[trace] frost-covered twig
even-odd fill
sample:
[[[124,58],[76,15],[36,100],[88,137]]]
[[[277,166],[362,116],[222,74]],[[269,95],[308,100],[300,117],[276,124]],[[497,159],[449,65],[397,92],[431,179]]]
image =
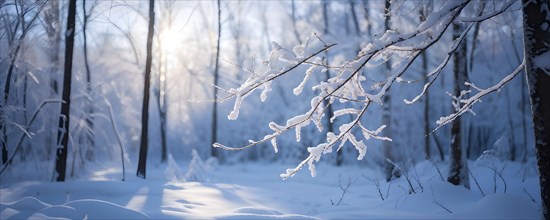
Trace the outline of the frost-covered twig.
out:
[[[405,41],[412,39],[419,36],[424,33],[434,31],[430,29],[433,27],[441,27],[445,30],[449,25],[458,15],[462,10],[471,0],[463,0],[461,1],[450,1],[445,4],[439,11],[434,12],[428,16],[425,22],[421,23],[415,31],[403,34],[399,34],[394,31],[387,31],[383,36],[376,40],[372,43],[367,45],[359,54],[359,58],[370,55],[369,51],[373,51],[377,52],[384,49]],[[418,51],[423,48],[417,47],[407,49],[410,51]],[[427,38],[432,39],[432,33],[428,33]],[[438,25],[441,21],[442,25]]]
[[[300,170],[308,163],[310,171],[312,176],[315,176],[316,174],[314,162],[318,162],[320,159],[322,154],[324,154],[332,152],[332,147],[339,141],[341,141],[341,144],[339,148],[348,140],[357,147],[360,152],[357,159],[359,160],[363,158],[366,152],[366,145],[363,144],[362,141],[357,141],[355,137],[350,132],[353,127],[358,123],[362,116],[366,111],[370,103],[369,101],[359,113],[353,122],[346,124],[342,125],[339,129],[341,133],[337,136],[331,132],[327,133],[327,142],[319,144],[315,147],[309,147],[307,151],[311,154],[297,166],[295,168],[287,169],[285,174],[280,174],[281,178],[286,179],[293,176]]]
[[[429,88],[434,82],[438,77],[443,69],[447,64],[454,53],[457,49],[459,44],[462,42],[466,35],[472,27],[481,22],[491,18],[500,14],[504,12],[512,5],[517,1],[515,0],[509,0],[502,5],[501,9],[494,12],[470,18],[462,17],[456,18],[460,22],[471,22],[458,39],[455,39],[446,57],[442,63],[435,69],[424,77],[430,77],[434,75],[436,76],[429,81],[429,82],[424,85],[422,92],[418,95],[412,100],[404,100],[406,104],[412,104],[416,102],[423,96],[424,96]],[[417,80],[407,81],[401,80],[403,79],[398,79],[399,82],[413,83],[418,81]]]
[[[435,81],[438,78],[442,71],[447,65],[450,60],[460,44],[462,42],[469,31],[474,25],[472,22],[458,38],[454,40],[452,45],[445,58],[438,67],[424,77],[428,77],[434,76],[430,81],[425,84],[423,88],[421,93],[411,100],[404,99],[406,100],[403,101],[407,104],[413,104],[419,100],[420,98],[424,96],[430,87]]]
[[[227,92],[231,94],[221,99],[215,99],[219,102],[223,102],[233,97],[237,97],[236,103],[242,103],[242,99],[261,86],[263,86],[279,77],[288,73],[312,58],[336,45],[336,43],[326,46],[320,50],[300,60],[293,65],[287,68],[280,71],[273,70],[269,70],[261,77],[257,75],[254,75],[248,78],[248,80],[239,88],[235,89],[231,89]],[[234,112],[229,118],[233,120],[238,117],[238,108],[239,106],[235,105]]]
[[[448,1],[440,10],[433,13],[414,31],[402,34],[392,31],[388,31],[381,37],[363,48],[354,60],[345,63],[339,70],[339,74],[312,88],[320,93],[311,100],[311,108],[305,113],[288,119],[285,125],[279,125],[273,122],[268,125],[274,132],[257,141],[249,141],[249,144],[243,147],[230,147],[217,143],[213,146],[228,150],[240,150],[252,147],[270,140],[276,153],[277,151],[276,138],[282,134],[292,129],[296,130],[296,140],[300,142],[300,129],[313,122],[321,132],[323,127],[320,122],[326,108],[323,103],[328,100],[327,105],[331,105],[336,98],[343,102],[353,100],[363,105],[357,109],[351,108],[337,110],[335,116],[331,120],[343,115],[354,115],[355,119],[340,126],[338,135],[331,132],[327,133],[327,141],[316,146],[308,148],[309,156],[294,168],[288,169],[285,174],[280,174],[283,179],[291,177],[308,163],[312,176],[315,176],[315,162],[318,162],[323,154],[332,152],[332,148],[336,143],[340,142],[337,152],[345,143],[350,142],[359,152],[358,160],[362,159],[366,152],[366,145],[351,132],[354,127],[358,127],[362,130],[365,141],[372,137],[383,140],[390,141],[389,137],[381,137],[377,135],[384,126],[375,131],[370,131],[359,123],[372,101],[382,105],[382,98],[394,83],[405,73],[420,54],[440,40],[450,25],[457,17],[470,0]],[[301,59],[305,45],[300,45],[293,50],[294,54],[289,50],[283,48],[275,43],[270,58],[290,64],[290,68],[272,69],[260,76],[256,75],[251,76],[245,83],[238,88],[229,90],[230,96],[218,101],[224,101],[232,97],[236,97],[234,108],[227,118],[236,119],[239,113],[239,109],[246,96],[256,89],[262,87],[261,101],[265,101],[272,81],[300,65],[310,65],[302,82],[294,91],[294,95],[299,95],[306,81],[318,65],[316,61],[311,61],[316,55],[334,45],[328,45],[323,42],[326,47],[304,59]],[[395,63],[394,67],[397,71],[387,78],[382,87],[374,94],[368,94],[363,88],[361,82],[365,80],[362,69],[371,67],[367,65],[372,59],[388,57],[388,50],[402,48],[409,49],[405,54],[396,54],[402,59]],[[321,66],[328,69],[328,66]]]
[[[228,90],[229,96],[217,101],[224,101],[232,97],[236,97],[234,108],[227,118],[236,119],[239,113],[239,109],[245,98],[258,88],[263,88],[260,100],[265,101],[272,81],[301,65],[309,65],[305,78],[299,86],[294,89],[294,94],[299,95],[311,74],[319,67],[339,70],[339,74],[313,87],[319,94],[310,101],[311,108],[307,112],[289,119],[284,126],[272,122],[268,125],[274,132],[257,141],[251,141],[244,147],[230,147],[217,143],[213,146],[229,150],[240,150],[252,147],[270,140],[276,153],[277,151],[276,137],[292,129],[296,130],[296,139],[299,143],[301,128],[306,126],[313,122],[321,132],[322,131],[321,118],[326,117],[324,113],[327,106],[337,99],[342,102],[353,101],[363,105],[359,107],[336,110],[332,121],[343,115],[352,115],[357,116],[353,120],[340,126],[338,135],[331,133],[327,133],[327,141],[316,146],[308,148],[309,156],[294,168],[281,175],[283,179],[291,177],[307,163],[313,177],[315,175],[315,167],[314,163],[320,160],[321,155],[332,152],[332,148],[336,143],[340,142],[337,152],[348,141],[358,149],[359,155],[357,159],[361,159],[365,156],[366,146],[362,140],[358,140],[351,131],[354,127],[358,127],[362,130],[365,141],[372,137],[390,141],[389,137],[378,137],[376,131],[370,131],[359,123],[371,102],[381,103],[386,93],[395,81],[400,81],[401,77],[409,68],[419,55],[439,41],[452,22],[456,21],[463,8],[469,4],[471,0],[449,1],[442,6],[440,10],[430,14],[426,20],[414,31],[402,34],[390,30],[378,39],[362,48],[356,58],[339,67],[333,67],[319,63],[316,55],[335,45],[328,45],[319,38],[323,43],[325,47],[319,51],[303,59],[304,44],[297,47],[292,51],[283,48],[275,43],[270,59],[277,59],[290,65],[281,69],[272,69],[267,71],[262,75],[254,74],[238,88]],[[364,69],[369,68],[369,64],[380,58],[385,59],[391,56],[399,56],[393,67],[396,71],[382,83],[381,88],[374,94],[368,94],[363,88],[361,82],[365,80]],[[418,96],[411,103],[419,99],[439,75],[458,46],[464,39],[473,24],[473,22],[454,42],[444,61],[426,77],[436,76],[424,87],[423,92]],[[457,101],[459,109],[456,113],[442,120],[440,126],[453,120],[460,114],[469,110],[470,106],[479,100],[473,100],[471,104],[468,99],[464,100],[458,96]],[[479,98],[490,92],[490,88],[472,96]]]
[[[442,117],[436,122],[438,125],[431,133],[443,126],[454,121],[457,117],[470,110],[471,107],[476,103],[481,101],[481,98],[487,95],[499,90],[506,84],[522,71],[525,65],[525,59],[513,72],[505,77],[500,81],[496,84],[486,89],[481,90],[476,94],[467,99],[460,99],[458,103],[462,105],[456,112],[444,117]]]

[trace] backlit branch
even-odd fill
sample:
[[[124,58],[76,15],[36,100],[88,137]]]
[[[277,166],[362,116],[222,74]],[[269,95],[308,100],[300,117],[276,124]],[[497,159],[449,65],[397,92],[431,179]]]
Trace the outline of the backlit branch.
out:
[[[509,82],[522,71],[525,66],[525,58],[522,63],[510,74],[505,77],[500,81],[496,84],[486,89],[480,89],[475,87],[479,92],[469,98],[465,99],[461,99],[457,102],[459,106],[458,110],[456,112],[444,117],[441,117],[436,123],[439,125],[430,133],[432,133],[439,128],[453,121],[458,117],[464,113],[471,110],[471,107],[476,103],[481,101],[481,98],[496,91],[499,91],[503,86]],[[470,86],[473,84],[467,83],[465,84]]]
[[[372,102],[381,104],[384,97],[394,83],[402,81],[400,77],[405,74],[417,57],[438,42],[453,22],[457,21],[462,11],[471,1],[467,0],[460,1],[449,1],[442,6],[440,10],[432,13],[418,27],[415,31],[402,34],[391,30],[367,45],[359,52],[355,59],[349,61],[340,66],[330,66],[319,62],[320,58],[316,56],[335,44],[327,46],[323,41],[324,48],[305,58],[300,58],[307,45],[298,45],[292,52],[275,44],[270,59],[275,56],[279,61],[288,63],[290,67],[279,70],[270,70],[260,76],[252,75],[240,88],[227,90],[231,95],[219,101],[224,101],[232,97],[236,97],[235,106],[228,119],[237,119],[238,111],[245,97],[257,88],[264,88],[260,98],[264,101],[270,88],[270,83],[277,78],[302,65],[309,65],[304,79],[300,85],[294,89],[294,94],[299,95],[309,77],[319,68],[333,69],[339,71],[335,76],[312,87],[319,94],[311,99],[311,108],[303,114],[288,119],[284,125],[279,125],[273,122],[269,122],[269,128],[274,132],[257,141],[250,140],[248,145],[241,147],[230,147],[217,143],[213,146],[228,150],[240,150],[252,147],[270,140],[275,152],[278,151],[276,138],[287,131],[294,129],[296,133],[296,142],[301,140],[301,128],[307,126],[313,121],[320,133],[322,129],[321,118],[327,117],[324,110],[336,100],[343,102],[352,101],[362,106],[353,108],[345,107],[335,110],[333,117],[328,120],[333,121],[345,115],[350,115],[354,118],[347,123],[342,124],[338,129],[338,134],[327,132],[326,141],[307,149],[310,154],[295,167],[287,170],[281,176],[284,180],[293,176],[307,164],[313,177],[316,173],[314,163],[318,162],[323,154],[331,153],[335,144],[340,143],[336,151],[341,149],[344,144],[351,143],[359,152],[357,159],[361,160],[366,152],[366,144],[362,142],[372,138],[387,141],[391,141],[390,137],[383,137],[378,135],[386,125],[382,125],[376,130],[369,130],[360,123]],[[421,93],[411,101],[405,100],[406,104],[412,104],[422,97],[433,83],[440,75],[459,45],[463,42],[470,29],[477,23],[495,16],[508,9],[513,2],[508,0],[502,7],[500,11],[480,16],[472,21],[456,40],[455,38],[443,62],[425,77],[433,77],[424,87]],[[365,79],[364,73],[376,64],[377,59],[386,59],[390,57],[396,61],[393,67],[393,72],[385,81],[381,82],[381,87],[373,94],[367,93],[363,87]],[[466,111],[483,96],[499,89],[516,75],[524,64],[498,84],[480,92],[468,99],[457,99],[459,109],[456,113],[438,120],[440,126],[448,123]],[[356,138],[352,131],[355,127],[362,132],[364,138]]]

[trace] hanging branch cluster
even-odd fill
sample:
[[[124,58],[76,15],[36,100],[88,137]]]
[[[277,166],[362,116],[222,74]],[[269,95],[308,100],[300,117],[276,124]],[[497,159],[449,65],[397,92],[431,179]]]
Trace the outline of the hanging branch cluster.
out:
[[[374,103],[382,105],[382,98],[395,82],[403,82],[402,76],[419,55],[439,41],[451,24],[457,20],[470,23],[464,31],[451,45],[444,60],[432,71],[424,77],[432,78],[424,86],[422,92],[411,101],[405,100],[406,104],[412,104],[420,99],[439,76],[458,47],[474,24],[493,17],[507,10],[515,1],[506,1],[500,10],[469,18],[458,17],[471,0],[462,0],[458,1],[448,1],[439,10],[432,13],[418,26],[416,30],[408,33],[400,33],[390,30],[373,42],[364,46],[355,59],[346,62],[341,66],[329,66],[323,63],[323,59],[319,55],[337,44],[327,44],[314,33],[304,44],[296,46],[292,51],[284,48],[274,42],[270,57],[265,63],[270,69],[262,74],[256,73],[246,68],[242,69],[251,73],[250,77],[238,88],[224,90],[230,95],[217,101],[222,102],[234,97],[236,98],[233,110],[227,117],[231,120],[236,120],[239,114],[240,107],[246,97],[256,90],[261,90],[260,101],[265,101],[268,93],[271,89],[271,83],[278,78],[289,73],[300,66],[308,66],[303,81],[293,89],[294,95],[300,95],[308,79],[317,71],[335,70],[335,76],[312,87],[317,95],[310,100],[311,107],[308,111],[287,120],[283,126],[273,122],[268,123],[273,133],[266,135],[261,140],[250,140],[248,145],[241,147],[229,147],[216,142],[213,146],[227,150],[242,150],[269,141],[277,154],[277,137],[290,130],[295,129],[297,143],[301,138],[301,128],[313,123],[320,133],[324,130],[321,122],[325,116],[326,105],[331,105],[337,100],[342,103],[349,102],[354,102],[358,104],[351,108],[336,109],[331,121],[345,115],[350,115],[354,118],[347,123],[341,124],[336,133],[328,132],[326,136],[326,141],[313,147],[308,147],[309,156],[293,168],[288,169],[281,176],[284,180],[293,176],[307,164],[312,176],[316,176],[315,163],[319,161],[323,154],[332,153],[334,145],[338,144],[337,151],[349,142],[358,150],[358,160],[362,160],[366,153],[367,147],[364,141],[372,138],[387,141],[392,141],[389,137],[379,136],[385,125],[373,130],[368,129],[362,124],[361,119],[365,119],[368,107]],[[523,65],[496,85],[485,90],[477,88],[479,92],[467,99],[458,99],[457,112],[438,120],[438,124],[442,126],[451,122],[457,117],[467,111],[484,96],[499,89],[516,75]],[[366,78],[364,74],[379,63],[388,61],[389,57],[393,58],[392,74],[373,92],[369,93],[362,87]],[[314,36],[324,45],[321,49],[305,55]],[[355,137],[354,129],[360,130],[363,137]],[[286,63],[283,67],[276,67],[278,62]],[[470,87],[474,86],[469,82]]]

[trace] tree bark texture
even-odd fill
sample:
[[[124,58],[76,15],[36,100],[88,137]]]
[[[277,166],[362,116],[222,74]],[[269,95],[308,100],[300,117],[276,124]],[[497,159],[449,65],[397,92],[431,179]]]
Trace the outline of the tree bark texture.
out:
[[[83,19],[82,33],[83,35],[83,49],[84,61],[86,73],[86,91],[88,96],[91,99],[92,88],[91,81],[91,70],[89,64],[88,54],[87,39],[87,32],[88,19],[90,15],[86,13],[86,0],[82,0]],[[95,143],[94,138],[94,134],[93,127],[94,129],[93,115],[94,111],[93,106],[93,100],[89,100],[86,107],[86,113],[85,120],[88,130],[85,134],[86,148],[85,156],[86,154],[86,159],[93,160],[94,156],[93,155],[93,150]]]
[[[72,74],[72,65],[75,31],[76,9],[76,0],[69,0],[69,10],[67,20],[65,46],[65,57],[64,66],[63,85],[61,110],[60,110],[57,141],[58,143],[56,154],[56,163],[55,170],[57,175],[56,180],[59,181],[65,181],[67,159],[70,122],[70,102]]]
[[[425,155],[426,159],[431,160],[431,148],[430,143],[431,145],[429,133],[431,132],[430,127],[430,98],[427,90],[424,96],[425,101],[424,104],[424,143],[425,143],[424,147]],[[426,51],[421,54],[422,68],[422,74],[428,74],[428,57]],[[425,5],[421,10],[419,19],[421,23],[425,22],[428,15],[428,9]],[[424,77],[424,85],[428,83],[429,81],[428,77]]]
[[[457,117],[452,123],[451,130],[450,153],[450,162],[449,173],[447,179],[447,181],[455,185],[462,185],[469,189],[470,187],[469,182],[468,169],[466,157],[466,153],[462,145],[462,124],[461,117]],[[467,79],[467,46],[465,42],[461,42],[456,51],[453,57],[454,64],[453,65],[453,70],[455,82],[454,83],[454,96],[459,97],[462,90],[468,90],[464,84]],[[453,39],[458,39],[464,30],[464,25],[456,21],[452,23],[453,31]]]
[[[394,165],[394,161],[393,148],[395,146],[392,142],[388,141],[383,141],[383,150],[384,158],[389,161],[384,162],[385,169],[386,181],[390,181],[394,177],[399,177],[400,173]],[[382,124],[386,125],[386,127],[383,131],[383,136],[387,137],[391,137],[393,132],[392,131],[391,120],[392,122],[391,113],[392,109],[391,100],[391,93],[389,90],[383,97],[383,101]],[[384,13],[385,17],[384,24],[384,28],[386,32],[391,29],[390,25],[391,15],[391,0],[385,0]],[[385,62],[385,66],[387,73],[387,77],[391,77],[391,61],[389,60]]]
[[[148,147],[148,133],[149,111],[150,85],[151,76],[152,58],[152,52],[154,29],[155,16],[154,9],[154,0],[149,0],[149,21],[148,26],[147,47],[146,64],[145,68],[144,81],[144,89],[142,111],[142,125],[139,158],[137,172],[138,177],[146,178],[146,166]]]
[[[535,137],[535,144],[539,174],[543,215],[544,219],[550,219],[550,214],[548,210],[550,206],[550,93],[548,89],[550,85],[550,46],[550,16],[549,11],[550,3],[546,0],[523,0],[524,41],[525,69],[530,97]]]
[[[217,88],[219,77],[219,59],[220,49],[221,27],[221,4],[220,0],[217,1],[218,11],[218,35],[216,47],[215,69],[214,70],[214,85],[215,85],[213,90],[214,100],[217,99],[218,93],[218,88]],[[211,157],[218,157],[220,156],[217,149],[212,145],[217,142],[217,103],[215,100],[213,103],[212,117],[211,136]],[[217,158],[220,159],[222,158]]]

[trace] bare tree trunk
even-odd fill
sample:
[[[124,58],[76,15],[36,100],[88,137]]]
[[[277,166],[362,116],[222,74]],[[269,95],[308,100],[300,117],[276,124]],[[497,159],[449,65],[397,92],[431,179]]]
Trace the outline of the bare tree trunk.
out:
[[[166,59],[165,58],[164,48],[165,46],[162,41],[160,33],[156,39],[157,45],[156,56],[158,61],[156,66],[157,70],[156,80],[152,90],[153,93],[156,98],[156,102],[159,115],[160,125],[159,127],[161,139],[161,162],[164,162],[166,160],[165,149],[165,143],[163,137],[164,137],[163,122],[162,123],[163,117],[163,103],[161,95],[162,91],[162,82],[161,78],[162,78],[164,74],[163,67],[164,69]],[[163,32],[160,27],[158,33]],[[165,14],[167,12],[161,11],[161,14]],[[162,23],[162,20],[159,20],[158,23]],[[162,2],[161,5],[162,8]]]
[[[430,126],[430,98],[427,90],[424,96],[425,100],[424,105],[424,138],[425,144],[424,148],[425,154],[426,159],[431,160],[431,146],[430,135],[429,137],[431,131]],[[426,50],[425,52],[421,53],[422,69],[422,74],[424,75],[428,74],[428,58]],[[425,5],[421,10],[419,19],[421,23],[425,22],[427,17],[429,13],[429,5]],[[429,78],[425,76],[424,81],[424,86],[429,82]]]
[[[426,159],[431,159],[431,145],[430,136],[429,136],[431,131],[430,126],[430,101],[429,94],[427,91],[425,95],[424,110],[424,138],[425,144],[424,148],[425,154]],[[427,53],[425,52],[421,54],[422,66],[423,73],[427,73]],[[424,81],[424,84],[428,83],[428,78],[426,77]]]
[[[394,157],[392,147],[393,147],[392,142],[388,141],[383,141],[383,149],[384,157],[389,161],[385,161],[385,168],[386,181],[390,181],[394,177],[398,177],[400,176],[399,172],[395,168],[393,163]],[[382,124],[386,125],[386,127],[383,131],[383,136],[388,137],[392,137],[391,114],[391,92],[387,91],[389,92],[383,97]],[[385,31],[390,30],[391,10],[391,0],[385,0],[385,5],[384,10],[385,18],[384,25]],[[389,59],[385,64],[386,69],[388,77],[391,75],[391,63]]]
[[[525,163],[527,160],[527,152],[528,154],[527,145],[527,120],[529,120],[525,117],[527,114],[526,106],[527,104],[527,97],[530,95],[526,88],[527,82],[525,77],[520,77],[520,88],[521,93],[520,106],[519,106],[521,114],[522,142],[521,141],[522,150],[521,148],[522,153],[521,158],[517,158],[521,163]],[[518,62],[521,63],[522,61],[520,52],[514,47],[514,54]],[[516,45],[515,40],[516,38],[515,31],[511,29],[510,34],[512,41],[512,45]],[[520,153],[516,151],[516,154]]]
[[[219,77],[219,59],[220,49],[221,27],[221,4],[220,0],[217,1],[218,11],[218,35],[216,47],[216,54],[214,74],[214,87],[213,91],[214,99],[217,99],[218,95],[218,88],[217,88]],[[215,100],[213,103],[212,117],[211,136],[211,157],[220,157],[219,153],[216,148],[213,147],[213,144],[217,142],[217,124],[218,126],[217,117],[217,103]],[[222,158],[217,158],[220,159]]]
[[[462,185],[469,189],[469,179],[467,161],[465,156],[467,152],[463,150],[462,141],[462,124],[461,117],[458,117],[452,122],[450,148],[450,163],[447,181],[455,185]],[[462,90],[466,90],[465,82],[467,78],[467,45],[463,42],[460,44],[453,57],[454,64],[453,69],[455,82],[454,83],[454,96],[459,97]],[[464,25],[456,21],[452,23],[453,31],[453,39],[459,38],[464,29]]]
[[[472,69],[473,71],[475,53],[477,46],[479,31],[481,23],[480,21],[474,25],[474,31],[471,37],[471,48],[469,52],[469,58],[467,63],[468,67],[468,76],[471,75]],[[479,145],[471,143],[472,139],[471,134],[472,136],[472,128],[473,130],[472,122],[468,120],[468,122],[464,126],[465,128],[463,132],[466,136],[465,140],[468,147],[466,149],[466,158],[470,158],[473,147],[479,148]],[[483,12],[486,5],[486,1],[480,1],[475,11],[475,16],[480,16]]]
[[[65,181],[67,159],[70,122],[70,106],[71,102],[70,98],[71,92],[72,70],[72,65],[75,31],[76,9],[76,0],[69,0],[69,10],[67,20],[65,46],[65,58],[62,97],[63,102],[61,105],[61,109],[59,117],[58,136],[58,141],[59,145],[56,152],[57,157],[55,170],[57,175],[56,180],[59,181]]]
[[[541,198],[543,210],[543,219],[550,219],[550,213],[548,209],[550,206],[550,110],[550,94],[547,89],[550,84],[550,74],[548,74],[550,67],[548,60],[550,60],[550,30],[548,27],[548,20],[549,12],[542,9],[550,7],[550,4],[545,0],[523,0],[523,16],[525,56],[526,66],[525,70],[529,87],[529,89],[533,119],[536,151],[541,193]]]
[[[159,125],[161,144],[161,162],[165,162],[167,158],[166,125],[167,120],[166,119],[167,106],[166,99],[166,84],[168,68],[167,62],[168,58],[167,47],[170,47],[172,45],[167,45],[163,43],[163,32],[166,31],[165,28],[171,29],[172,20],[172,13],[173,1],[162,1],[160,5],[162,11],[161,12],[163,19],[158,22],[161,27],[158,32],[159,32],[156,39],[157,45],[157,70],[156,81],[155,85],[153,89],[153,93],[156,98],[157,109],[158,109],[160,125]],[[167,25],[162,23],[167,22]]]
[[[166,83],[167,79],[167,57],[165,53],[164,56],[159,56],[159,59],[165,61],[159,61],[158,66],[164,65],[164,70],[163,72],[159,66],[159,69],[158,88],[155,93],[156,94],[159,113],[160,124],[161,146],[161,162],[165,162],[167,159],[167,148],[166,133],[166,129],[167,119],[166,121],[167,113]],[[161,54],[160,50],[163,48],[159,48],[159,52]]]
[[[521,93],[520,108],[521,116],[522,138],[522,145],[521,143],[522,149],[522,154],[520,159],[520,162],[525,163],[527,160],[528,149],[527,144],[527,120],[528,120],[525,116],[528,114],[526,109],[526,105],[528,105],[527,101],[529,94],[529,93],[526,88],[527,84],[526,77],[521,77],[520,80]],[[522,62],[520,53],[514,48],[514,53],[519,63],[521,63]],[[513,44],[516,45],[514,42],[515,42],[515,34],[514,30],[511,30],[510,32]]]
[[[91,76],[91,72],[89,64],[87,45],[87,30],[88,20],[90,16],[86,11],[86,0],[82,0],[83,20],[82,32],[83,36],[83,45],[84,61],[86,73],[86,91],[89,99],[87,101],[85,121],[87,126],[87,132],[85,132],[85,136],[86,150],[85,154],[87,160],[93,160],[93,149],[95,144],[94,141],[94,133],[93,126],[94,128],[93,117],[93,111],[94,113],[93,104],[93,100],[91,100],[92,89]]]
[[[514,161],[516,160],[516,155],[515,136],[515,131],[513,123],[513,118],[514,118],[511,112],[511,108],[510,104],[511,98],[509,90],[505,90],[505,94],[506,100],[505,99],[506,104],[508,120],[509,131],[510,131],[508,142],[510,147],[510,154],[507,159]]]
[[[527,122],[526,117],[525,117],[527,113],[526,108],[526,95],[522,93],[521,101],[521,105],[522,119],[521,117],[522,123],[523,140],[522,149],[523,150],[522,155],[521,162],[524,163],[527,161],[527,151],[528,153],[527,146]],[[526,91],[526,86],[527,82],[525,78],[523,76],[521,79],[521,91]]]
[[[324,25],[323,32],[324,36],[329,34],[329,25],[328,6],[329,2],[327,0],[323,0],[322,3],[322,9]],[[326,123],[327,127],[327,133],[330,132],[332,133],[334,130],[334,126],[332,122],[330,120],[333,116],[333,111],[332,106],[329,100],[324,100],[323,102],[324,104],[327,108],[327,119]],[[337,152],[336,161],[336,165],[339,166],[343,163],[343,150],[338,148]],[[330,77],[330,70],[326,69],[328,70],[325,73],[325,80],[329,81]],[[329,64],[329,55],[327,51],[325,51],[326,63],[328,66]]]
[[[160,118],[160,122],[161,142],[161,162],[165,162],[167,159],[167,135],[166,131],[167,123],[167,111],[166,94],[162,95],[161,96],[162,101],[163,99],[161,106],[163,107],[159,110]],[[164,79],[164,84],[166,84],[166,82]]]
[[[0,141],[1,149],[2,160],[2,164],[6,164],[8,162],[8,158],[7,141],[8,141],[6,133],[7,133],[6,124],[4,123],[2,123],[0,130],[2,136],[2,140]],[[6,104],[7,106],[7,103]]]
[[[27,74],[24,74],[23,77],[23,85],[22,104],[24,109],[28,109],[28,97],[27,99],[28,91],[28,86],[29,82]],[[24,156],[23,154],[22,159],[26,159],[30,151],[31,147],[31,143],[27,142],[27,143],[23,145],[22,150],[24,152]],[[28,111],[25,111],[24,113],[23,111],[24,123],[27,124],[29,123],[28,115]]]
[[[145,68],[144,85],[144,89],[142,111],[142,124],[141,137],[139,158],[137,172],[138,177],[146,178],[146,165],[147,161],[148,141],[148,132],[149,110],[150,86],[151,75],[152,57],[152,52],[154,29],[155,16],[154,9],[154,0],[149,0],[149,19],[148,26],[147,47],[146,64]]]
[[[158,98],[160,122],[161,142],[161,162],[165,162],[167,160],[168,150],[167,136],[168,112],[168,89],[167,85],[169,69],[168,60],[169,58],[168,53],[168,49],[165,44],[164,48],[159,48],[159,51],[163,50],[165,55],[158,58],[163,60],[162,65],[164,66],[164,71],[159,71],[159,94]],[[168,30],[172,30],[173,22],[175,17],[174,12],[175,0],[168,0],[163,2],[164,12],[168,23],[164,26],[168,28]],[[161,62],[159,62],[159,67],[161,64]]]
[[[166,73],[162,72],[159,67],[159,78],[157,81],[159,88],[153,90],[157,99],[157,105],[159,113],[160,127],[161,149],[161,162],[165,162],[167,159],[167,148],[166,133],[166,129],[167,119],[166,121],[167,113],[167,108],[166,89],[165,91],[166,85],[166,78],[161,80],[162,77],[166,77]],[[158,65],[165,65],[166,59],[163,63],[159,61]],[[159,56],[159,59],[162,59],[163,56]]]

